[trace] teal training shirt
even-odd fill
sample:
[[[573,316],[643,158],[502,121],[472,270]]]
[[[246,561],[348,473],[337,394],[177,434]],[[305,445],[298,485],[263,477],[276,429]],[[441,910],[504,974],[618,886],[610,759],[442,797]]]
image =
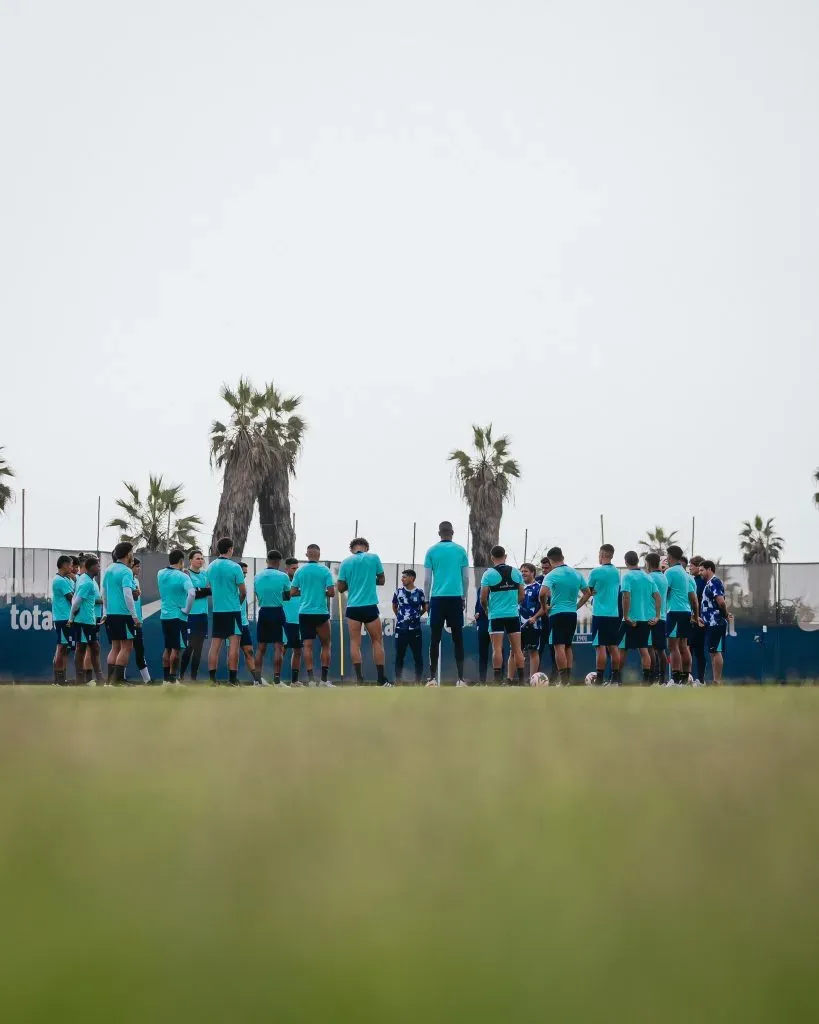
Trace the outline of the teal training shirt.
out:
[[[160,615],[161,620],[178,619],[187,621],[187,614],[185,608],[188,598],[188,594],[194,590],[194,586],[188,575],[182,570],[168,565],[157,573],[157,582],[161,604]]]
[[[544,579],[543,585],[550,590],[550,615],[576,612],[579,592],[587,586],[585,579],[576,569],[564,564],[551,570]]]
[[[650,573],[651,577],[656,585],[661,598],[661,618],[665,621],[668,611],[667,603],[668,587],[668,583],[663,572],[656,570]]]
[[[490,591],[488,599],[489,620],[507,618],[519,621],[519,591],[517,585],[513,589],[502,591]],[[496,566],[485,571],[481,580],[481,587],[491,587],[502,582],[502,577]],[[523,577],[518,569],[513,567],[511,573],[511,581],[519,585],[523,584]]]
[[[691,591],[688,582],[693,580],[679,563],[668,568],[665,575],[668,586],[668,609],[669,613],[680,612],[692,612],[688,596]]]
[[[300,591],[301,599],[300,615],[328,615],[328,606],[326,590],[334,585],[334,579],[328,567],[319,562],[309,562],[299,567],[291,584]]]
[[[301,606],[301,597],[292,597],[284,603],[285,622],[294,625],[299,625],[299,617]]]
[[[246,582],[240,565],[228,557],[220,556],[209,563],[207,574],[212,593],[212,605],[214,613],[241,612],[238,587]]]
[[[254,591],[259,608],[281,608],[285,602],[283,597],[284,593],[289,593],[291,582],[287,574],[270,566],[257,573],[254,579]]]
[[[99,588],[94,578],[83,572],[77,579],[75,590],[75,597],[81,599],[81,604],[73,621],[81,624],[90,625],[96,624],[96,603],[100,596]]]
[[[249,625],[247,599],[245,598],[241,603],[240,614],[241,612],[241,625],[244,627]]]
[[[188,574],[195,590],[200,590],[208,588],[209,584],[207,572],[204,569],[199,572],[188,570]],[[190,615],[200,615],[208,613],[208,597],[195,598]]]
[[[627,570],[622,581],[622,592],[631,594],[631,601],[628,618],[635,622],[648,622],[656,617],[653,595],[659,592],[656,584],[649,574],[635,568]]]
[[[126,587],[132,591],[137,590],[137,583],[132,571],[128,566],[121,562],[115,562],[106,570],[103,580],[103,588],[105,596],[106,615],[131,615],[124,598],[122,590]]]
[[[611,617],[619,617],[618,601],[620,586],[620,572],[614,565],[610,564],[599,565],[592,570],[588,579],[588,586],[594,589],[593,604],[593,612],[594,616]]]
[[[430,597],[464,597],[463,580],[462,575],[463,569],[468,568],[468,559],[466,549],[452,541],[440,541],[427,550],[424,562],[425,569],[432,569],[433,579]]]
[[[71,617],[71,608],[75,587],[74,582],[68,577],[57,574],[52,581],[52,618],[54,622],[65,622]]]
[[[366,607],[378,605],[378,596],[376,580],[377,576],[384,573],[384,568],[380,558],[377,554],[369,552],[359,552],[349,556],[341,562],[338,574],[338,580],[348,583],[348,607]]]

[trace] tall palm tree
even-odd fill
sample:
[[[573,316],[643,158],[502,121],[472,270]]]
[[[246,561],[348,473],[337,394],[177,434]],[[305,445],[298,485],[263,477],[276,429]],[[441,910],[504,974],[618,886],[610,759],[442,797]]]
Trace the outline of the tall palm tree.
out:
[[[655,553],[662,557],[666,555],[668,547],[675,543],[678,531],[674,530],[667,534],[662,526],[656,526],[653,531],[649,530],[646,533],[646,539],[639,542],[639,546],[643,548],[645,553]]]
[[[228,422],[214,421],[211,430],[210,460],[212,466],[223,470],[222,491],[210,548],[214,553],[218,539],[227,536],[233,538],[235,554],[240,555],[245,545],[257,497],[263,482],[274,468],[275,459],[262,422],[263,398],[246,378],[240,378],[237,387],[222,386],[221,396],[231,410]]]
[[[752,602],[752,615],[755,622],[766,623],[771,617],[771,606],[775,599],[775,563],[780,561],[785,541],[776,533],[773,517],[765,520],[757,514],[752,521],[744,521],[739,535],[740,541],[739,547],[745,564],[748,568],[748,579]]]
[[[13,490],[4,480],[14,477],[14,473],[3,454],[4,448],[0,445],[0,514],[4,513],[13,496]]]
[[[106,525],[120,530],[120,540],[131,542],[138,548],[150,551],[168,551],[175,547],[187,548],[194,545],[196,528],[202,525],[202,521],[197,515],[180,515],[185,500],[182,485],[165,485],[163,476],[150,474],[148,491],[143,501],[136,483],[123,482],[128,496],[117,500],[116,504],[125,515],[111,520]]]
[[[295,531],[291,513],[289,488],[290,478],[295,476],[296,465],[306,427],[304,419],[295,413],[302,401],[301,396],[283,396],[273,383],[267,385],[261,395],[261,412],[264,437],[271,450],[272,460],[270,472],[262,481],[258,496],[261,528],[267,550],[277,549],[286,555],[292,555],[295,550]]]
[[[455,475],[463,495],[469,507],[469,524],[472,540],[473,563],[477,568],[490,565],[490,549],[498,543],[503,507],[511,492],[512,480],[520,477],[520,467],[516,460],[509,457],[510,439],[506,435],[493,439],[493,428],[490,424],[484,428],[473,424],[473,453],[454,449],[447,458],[455,464]]]

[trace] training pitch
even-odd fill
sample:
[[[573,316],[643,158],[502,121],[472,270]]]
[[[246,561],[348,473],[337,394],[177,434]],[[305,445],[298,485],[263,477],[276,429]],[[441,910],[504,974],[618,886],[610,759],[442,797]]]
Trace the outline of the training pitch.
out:
[[[375,690],[277,692],[257,689],[73,689],[18,687],[0,690],[0,826],[2,830],[0,999],[6,1021],[205,1022],[542,1022],[546,1021],[749,1022],[814,1021],[819,1013],[819,884],[819,690],[812,688],[559,690]]]

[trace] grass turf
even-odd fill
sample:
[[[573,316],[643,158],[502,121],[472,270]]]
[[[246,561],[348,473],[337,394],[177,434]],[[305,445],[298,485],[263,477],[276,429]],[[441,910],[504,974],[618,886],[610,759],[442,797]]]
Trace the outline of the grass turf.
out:
[[[33,686],[0,692],[1,998],[6,1021],[313,1021],[354,1022],[551,1021],[813,1021],[818,1010],[816,947],[819,912],[819,689],[404,691],[65,690]]]

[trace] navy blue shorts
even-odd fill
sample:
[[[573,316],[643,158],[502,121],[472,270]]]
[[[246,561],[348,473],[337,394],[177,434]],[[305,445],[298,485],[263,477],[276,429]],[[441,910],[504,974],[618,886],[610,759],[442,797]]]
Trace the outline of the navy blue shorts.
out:
[[[462,597],[431,597],[429,604],[429,621],[431,628],[442,627],[447,624],[451,629],[462,628],[464,623],[464,609]]]
[[[542,640],[542,631],[533,626],[523,626],[521,629],[521,637],[522,649],[529,651],[539,651]]]
[[[285,613],[283,607],[263,607],[258,610],[257,623],[257,642],[266,644],[273,643],[281,644],[284,642]]]
[[[240,648],[253,647],[252,637],[250,632],[249,625],[244,625],[241,627],[240,642]]]
[[[196,635],[206,638],[208,635],[208,630],[209,622],[207,613],[199,613],[189,615],[188,620],[188,631],[191,636]]]
[[[171,619],[162,619],[161,621],[165,650],[178,651],[185,650],[188,645],[188,625],[186,621],[178,618]]]
[[[129,614],[108,614],[105,621],[105,627],[109,642],[133,640],[135,635],[135,627],[133,619]]]
[[[380,615],[378,605],[372,605],[368,606],[359,606],[347,607],[345,614],[348,619],[364,624],[368,624],[378,619]]]
[[[57,635],[56,644],[70,648],[74,645],[73,629],[68,626],[67,620],[62,620],[53,622],[54,629]]]
[[[549,643],[553,645],[572,645],[577,625],[577,612],[566,612],[553,614],[549,616],[549,626],[550,634]]]
[[[75,644],[93,644],[99,642],[98,624],[87,624],[74,622],[73,627],[73,636]]]
[[[639,621],[633,625],[623,622],[620,644],[620,648],[626,650],[633,650],[646,649],[650,646],[651,628],[647,621]]]
[[[708,651],[712,654],[719,653],[723,653],[725,644],[725,639],[727,631],[727,623],[723,620],[721,623],[707,627],[707,639]]]
[[[666,627],[666,622],[659,619],[651,629],[651,646],[657,651],[664,652],[667,650]]]
[[[298,623],[285,622],[286,648],[293,650],[300,650],[303,646],[301,637],[300,628]]]
[[[213,612],[212,632],[214,638],[223,639],[228,639],[233,636],[240,636],[242,631],[241,614],[238,610],[228,612]]]
[[[601,646],[617,646],[621,639],[621,619],[616,616],[602,616],[592,615],[592,645],[596,647]]]
[[[666,625],[667,629],[667,637],[670,639],[687,639],[691,634],[692,625],[690,612],[678,612],[674,611],[668,613]]]
[[[521,629],[519,616],[512,617],[506,617],[490,619],[489,626],[489,631],[490,635],[505,635],[520,633]]]
[[[316,639],[317,633],[317,628],[330,620],[329,614],[300,614],[299,619],[299,624],[300,634],[302,641],[312,641]]]

